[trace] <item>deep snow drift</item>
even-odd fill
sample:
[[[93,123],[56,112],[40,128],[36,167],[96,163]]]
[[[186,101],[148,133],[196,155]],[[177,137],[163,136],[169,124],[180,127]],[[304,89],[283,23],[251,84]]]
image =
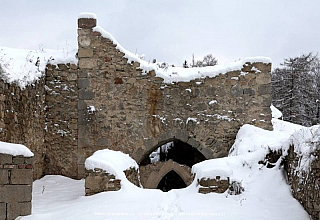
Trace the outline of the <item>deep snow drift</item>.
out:
[[[263,165],[258,163],[270,149],[279,149],[289,143],[293,133],[297,133],[306,128],[273,118],[274,131],[268,131],[249,125],[243,126],[240,130],[229,157],[204,161],[193,166],[193,170],[196,174],[196,178],[220,175],[230,176],[232,180],[240,182],[244,188],[244,192],[239,195],[231,195],[226,192],[222,194],[197,194],[198,188],[196,180],[188,187],[184,189],[172,190],[166,193],[155,189],[141,189],[126,181],[121,181],[121,191],[100,193],[92,196],[84,197],[84,180],[77,181],[61,176],[47,176],[34,182],[33,197],[33,214],[20,219],[217,219],[281,219],[308,220],[309,216],[298,202],[292,196],[283,170],[279,164],[272,168],[267,168]]]

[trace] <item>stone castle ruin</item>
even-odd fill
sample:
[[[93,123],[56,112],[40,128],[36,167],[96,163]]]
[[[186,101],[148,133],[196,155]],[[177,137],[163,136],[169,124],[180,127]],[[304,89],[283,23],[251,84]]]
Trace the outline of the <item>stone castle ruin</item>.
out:
[[[34,179],[47,174],[59,174],[78,179],[85,177],[84,161],[95,151],[106,148],[127,153],[141,165],[142,175],[142,182],[147,181],[150,170],[149,155],[162,145],[172,142],[175,146],[167,159],[172,159],[180,164],[188,164],[189,168],[195,163],[207,159],[227,156],[240,126],[248,123],[267,129],[272,129],[270,106],[271,102],[270,87],[270,79],[271,63],[259,58],[239,61],[235,67],[215,70],[217,73],[212,76],[200,75],[187,80],[182,78],[175,81],[175,75],[163,77],[159,76],[159,70],[145,67],[141,60],[133,60],[121,46],[101,28],[97,26],[96,18],[78,18],[78,63],[47,64],[44,76],[33,84],[21,89],[16,85],[0,81],[0,139],[7,142],[22,143],[30,148],[34,153]]]
[[[192,68],[195,74],[188,78],[179,75],[179,67],[174,71],[159,69],[136,57],[122,48],[111,35],[98,26],[96,18],[91,16],[78,18],[78,63],[47,64],[44,75],[37,81],[23,89],[16,84],[0,80],[0,141],[25,144],[34,153],[33,178],[37,179],[48,174],[56,174],[78,179],[93,175],[85,171],[85,160],[97,150],[109,149],[129,154],[139,165],[140,184],[146,188],[158,188],[164,191],[189,185],[193,179],[190,169],[193,165],[204,160],[227,156],[240,127],[245,124],[251,124],[268,130],[272,130],[271,117],[271,62],[264,58],[245,59],[227,67],[211,67],[208,71]],[[138,184],[134,171],[128,171],[128,175]],[[203,185],[208,186],[208,182],[202,181]],[[114,182],[116,189],[120,183]],[[110,178],[107,174],[100,173]]]

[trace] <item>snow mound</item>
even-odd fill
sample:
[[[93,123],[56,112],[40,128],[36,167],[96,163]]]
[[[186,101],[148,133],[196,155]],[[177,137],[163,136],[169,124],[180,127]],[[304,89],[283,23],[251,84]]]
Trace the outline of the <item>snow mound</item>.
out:
[[[282,115],[283,117],[282,112],[272,105],[270,106],[272,114],[272,118],[274,118],[278,119],[282,117]]]
[[[77,64],[77,58],[75,57],[77,50],[68,51],[60,50],[52,50],[44,49],[38,50],[16,49],[5,47],[0,47],[0,77],[4,80],[9,83],[17,83],[22,89],[38,80],[44,73],[47,64],[70,63]]]
[[[19,144],[15,144],[11,143],[3,142],[0,141],[0,153],[3,154],[7,154],[15,156],[21,155],[25,157],[33,157],[34,155],[26,146]]]
[[[226,156],[225,158],[221,158],[208,160],[195,164],[192,168],[192,173],[196,174],[197,179],[208,178],[213,179],[217,178],[215,177],[219,175],[221,180],[227,180],[229,176],[230,177],[231,177],[233,172],[232,171],[231,167],[229,165],[229,161]]]
[[[105,150],[100,150],[96,151],[93,155],[86,159],[85,164],[85,168],[88,170],[93,170],[96,168],[104,170],[108,173],[115,175],[117,178],[121,179],[125,179],[124,171],[131,168],[138,169],[138,166],[135,160],[134,160],[127,154],[125,154],[119,151],[115,151],[107,149],[103,149]]]
[[[210,66],[204,67],[192,68],[174,67],[170,66],[164,69],[159,68],[157,64],[149,63],[141,59],[138,55],[128,51],[121,46],[112,35],[99,26],[93,27],[93,31],[99,32],[104,37],[112,41],[116,45],[116,48],[125,54],[124,57],[128,59],[128,63],[136,62],[140,63],[140,69],[142,69],[142,74],[146,74],[150,71],[155,70],[156,76],[164,79],[164,83],[183,82],[188,82],[198,78],[215,77],[221,74],[226,74],[227,72],[241,70],[246,63],[254,63],[259,62],[268,64],[273,62],[270,58],[264,57],[249,57],[242,60],[223,65]]]

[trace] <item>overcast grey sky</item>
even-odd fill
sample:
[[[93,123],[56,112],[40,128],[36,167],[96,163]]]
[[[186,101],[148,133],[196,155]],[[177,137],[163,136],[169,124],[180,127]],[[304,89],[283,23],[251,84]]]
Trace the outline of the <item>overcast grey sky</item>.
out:
[[[99,25],[112,34],[123,47],[132,52],[142,53],[146,55],[145,60],[149,61],[155,58],[159,61],[164,61],[181,66],[184,60],[191,61],[192,53],[194,53],[196,58],[200,58],[207,54],[211,53],[222,63],[229,62],[251,56],[267,56],[272,58],[275,67],[286,58],[310,52],[320,52],[320,0],[314,0],[193,0],[158,0],[113,0],[87,0],[0,0],[1,28],[0,46],[5,46],[18,48],[37,49],[42,45],[49,49],[66,48],[71,49],[77,47],[77,18],[80,12],[91,12],[97,15]]]

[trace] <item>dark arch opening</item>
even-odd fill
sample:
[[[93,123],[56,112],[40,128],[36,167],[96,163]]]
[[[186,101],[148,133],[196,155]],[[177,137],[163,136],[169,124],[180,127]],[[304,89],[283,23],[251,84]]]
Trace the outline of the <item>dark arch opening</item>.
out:
[[[172,170],[173,171],[168,172],[161,180],[156,188],[162,190],[163,192],[167,192],[171,190],[172,189],[177,189],[184,188],[187,186],[185,182],[183,180],[176,172]]]
[[[150,154],[145,157],[140,163],[141,167],[155,162],[162,161],[167,161],[171,159],[176,162],[182,165],[186,165],[190,167],[191,167],[195,164],[200,162],[206,160],[205,156],[201,153],[195,148],[188,144],[177,139],[174,140],[162,145]]]

